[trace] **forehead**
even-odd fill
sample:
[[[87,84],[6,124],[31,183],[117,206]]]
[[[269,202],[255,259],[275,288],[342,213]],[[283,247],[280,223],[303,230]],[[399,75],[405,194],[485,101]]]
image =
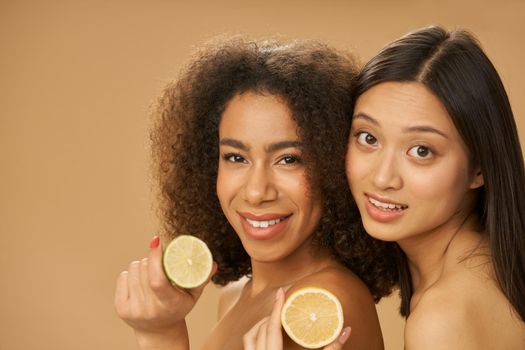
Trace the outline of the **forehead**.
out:
[[[385,82],[377,85],[371,88],[357,98],[355,109],[355,114],[363,113],[377,119],[381,122],[390,123],[394,123],[407,126],[413,126],[409,124],[431,124],[440,128],[449,130],[456,129],[446,109],[439,99],[423,84],[416,82]]]
[[[297,139],[297,124],[293,118],[292,113],[285,100],[279,96],[267,94],[261,94],[253,92],[246,92],[235,96],[230,100],[221,117],[219,129],[219,133],[221,137],[234,137],[240,139],[256,140],[261,138],[270,140]]]

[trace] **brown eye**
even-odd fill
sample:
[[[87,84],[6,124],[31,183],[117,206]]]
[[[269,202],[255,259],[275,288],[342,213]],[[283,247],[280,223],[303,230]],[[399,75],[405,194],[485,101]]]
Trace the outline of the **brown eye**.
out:
[[[223,157],[223,159],[229,162],[236,163],[244,163],[245,161],[245,159],[241,156],[242,155],[229,153],[230,154],[225,154]]]
[[[418,145],[411,148],[408,152],[409,155],[416,158],[425,159],[431,158],[434,155],[432,151],[429,147],[423,146]]]
[[[291,164],[295,162],[296,160],[295,158],[291,156],[288,156],[283,158],[283,162],[287,164]]]
[[[377,144],[377,140],[372,134],[365,132],[360,132],[358,135],[358,140],[357,138],[358,143],[362,144],[363,145],[371,145],[373,146]]]
[[[290,165],[296,163],[300,163],[300,158],[296,156],[292,155],[288,155],[283,157],[282,157],[278,163],[279,164],[286,165]]]

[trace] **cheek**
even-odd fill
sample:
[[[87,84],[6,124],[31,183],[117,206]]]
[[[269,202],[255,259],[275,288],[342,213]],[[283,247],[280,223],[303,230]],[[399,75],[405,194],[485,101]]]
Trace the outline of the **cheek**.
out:
[[[423,200],[427,203],[436,208],[441,207],[456,207],[461,201],[468,189],[468,169],[458,163],[454,164],[442,165],[431,171],[412,172],[410,184],[410,191],[413,197]]]
[[[346,161],[346,174],[348,183],[351,189],[356,185],[358,180],[366,175],[369,171],[367,164],[371,163],[361,160],[359,156],[358,157],[354,151],[353,153],[351,148],[347,154]]]
[[[216,193],[223,211],[226,213],[228,209],[231,209],[232,202],[237,202],[241,200],[246,182],[248,181],[246,169],[239,167],[232,166],[229,164],[223,164],[219,163],[216,184]]]
[[[229,196],[232,191],[232,184],[231,177],[227,175],[226,170],[219,164],[218,170],[216,188],[216,192],[221,205],[222,206],[227,200]]]
[[[283,195],[291,200],[298,207],[305,211],[317,216],[317,212],[321,210],[322,206],[321,201],[312,189],[304,172],[299,173],[292,173],[282,174],[274,179],[279,185],[279,190]]]
[[[305,177],[301,174],[297,173],[290,173],[284,172],[280,173],[276,172],[278,173],[274,173],[272,181],[274,184],[282,194],[297,203],[301,203],[305,201],[305,198],[309,197],[311,193],[310,189]]]

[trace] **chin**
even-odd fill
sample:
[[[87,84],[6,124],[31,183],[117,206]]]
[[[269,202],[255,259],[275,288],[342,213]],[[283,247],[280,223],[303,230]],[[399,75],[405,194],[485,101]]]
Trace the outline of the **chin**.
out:
[[[280,254],[279,254],[275,251],[275,246],[273,246],[274,249],[260,249],[263,247],[254,247],[250,245],[246,245],[242,244],[247,253],[250,257],[252,260],[262,262],[272,262],[280,258]]]
[[[397,232],[393,231],[392,227],[378,227],[376,223],[369,224],[363,223],[363,225],[367,234],[376,239],[379,240],[388,242],[397,241],[397,236],[398,238]]]
[[[250,256],[252,261],[253,261],[261,263],[273,263],[277,261],[279,261],[283,259],[282,256],[277,255],[271,256],[268,254],[261,253],[255,254],[253,254],[253,255],[249,253]]]

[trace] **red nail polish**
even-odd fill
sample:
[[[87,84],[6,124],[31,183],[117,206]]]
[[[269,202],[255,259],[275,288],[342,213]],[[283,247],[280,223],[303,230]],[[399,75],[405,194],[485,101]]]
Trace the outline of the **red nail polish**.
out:
[[[160,237],[156,235],[156,236],[153,237],[150,243],[150,248],[153,249],[158,247],[160,242]]]

